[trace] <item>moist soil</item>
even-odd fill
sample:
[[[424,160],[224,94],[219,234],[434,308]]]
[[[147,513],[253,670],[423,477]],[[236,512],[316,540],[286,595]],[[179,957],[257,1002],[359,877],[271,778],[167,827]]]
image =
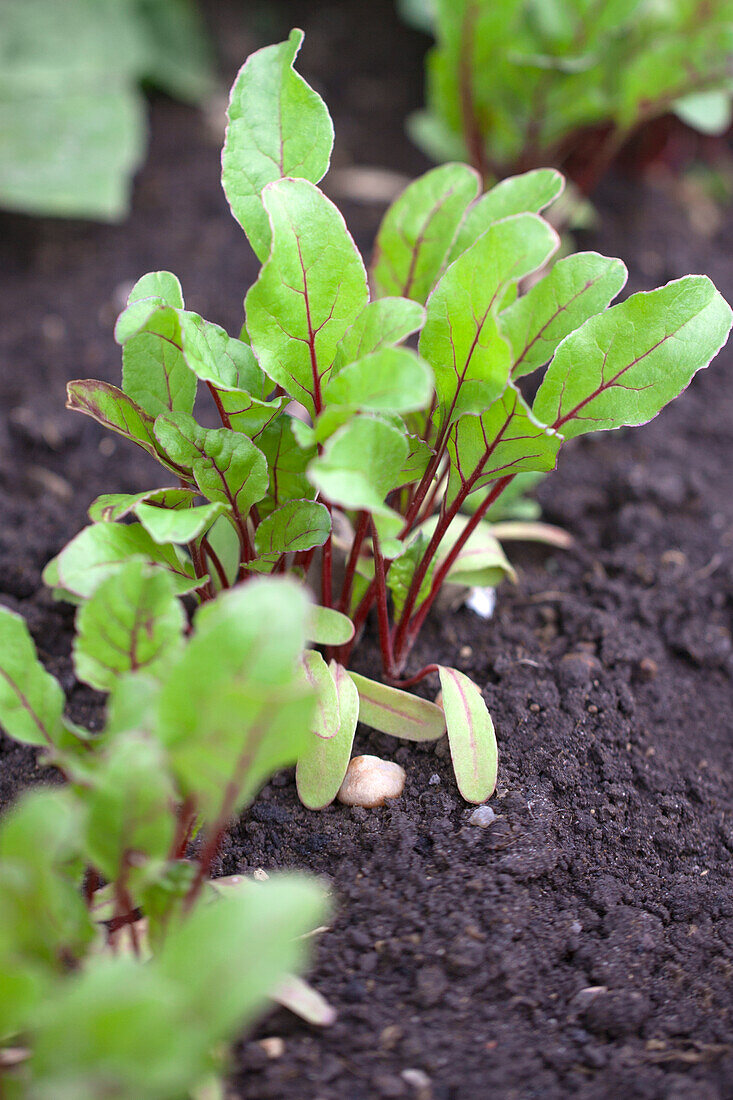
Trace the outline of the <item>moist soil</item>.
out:
[[[338,1011],[337,1023],[321,1032],[278,1010],[237,1047],[230,1094],[252,1100],[330,1100],[336,1098],[611,1100],[723,1100],[733,1096],[733,432],[733,347],[672,406],[645,428],[575,441],[538,493],[546,518],[574,535],[574,549],[559,554],[516,548],[519,583],[503,586],[491,621],[463,609],[430,618],[414,662],[454,664],[479,683],[496,722],[501,754],[494,824],[479,829],[455,788],[446,746],[410,746],[362,729],[356,747],[398,760],[408,772],[405,793],[380,810],[330,808],[316,815],[299,807],[291,773],[275,777],[227,839],[218,870],[225,874],[298,867],[322,874],[331,885],[335,916],[318,941],[310,980]],[[169,268],[180,274],[189,307],[237,332],[243,295],[257,273],[255,263],[219,191],[216,124],[180,105],[161,99],[152,103],[152,153],[136,184],[132,218],[120,227],[0,217],[0,601],[26,616],[45,664],[62,680],[74,718],[99,728],[102,698],[75,681],[70,660],[73,612],[43,591],[41,567],[82,525],[89,502],[102,491],[129,491],[160,483],[159,471],[139,452],[63,408],[64,382],[80,375],[118,381],[119,354],[110,332],[132,281],[148,269]],[[247,52],[299,22],[308,33],[301,69],[325,93],[336,117],[337,168],[366,164],[414,175],[426,166],[402,135],[402,119],[420,100],[420,67],[425,40],[399,26],[388,0],[367,7],[351,1],[249,5],[245,27],[240,3],[210,5],[226,81]],[[691,271],[704,271],[733,299],[733,209],[703,237],[661,185],[611,177],[596,196],[601,228],[575,242],[626,259],[631,290],[644,289]],[[32,751],[0,740],[0,803],[5,806],[24,787],[54,778],[36,765]],[[360,246],[368,251],[383,207],[339,197]],[[356,667],[378,675],[373,637],[366,636]],[[282,1037],[285,1052],[268,1058],[262,1037]]]

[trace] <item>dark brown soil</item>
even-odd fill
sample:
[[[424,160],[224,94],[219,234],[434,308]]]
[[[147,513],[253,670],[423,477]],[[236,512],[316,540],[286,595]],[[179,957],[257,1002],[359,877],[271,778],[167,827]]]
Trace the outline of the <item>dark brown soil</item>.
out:
[[[548,519],[572,531],[577,549],[561,555],[520,553],[520,584],[502,589],[495,618],[485,623],[465,610],[429,622],[417,658],[461,667],[479,682],[496,721],[502,753],[495,824],[479,830],[455,789],[444,747],[402,746],[386,737],[362,733],[360,747],[396,758],[409,771],[405,796],[383,810],[302,810],[290,775],[275,778],[229,838],[220,868],[227,873],[285,866],[316,870],[332,882],[336,917],[319,945],[312,981],[340,1012],[336,1025],[321,1034],[280,1011],[239,1048],[232,1094],[251,1100],[372,1098],[544,1100],[724,1100],[733,1096],[733,432],[733,352],[727,351],[683,398],[645,429],[576,442],[539,493]],[[39,574],[45,562],[83,523],[86,506],[99,492],[145,487],[159,476],[143,457],[62,409],[65,380],[90,375],[117,380],[119,356],[110,332],[127,285],[147,269],[168,267],[180,274],[190,307],[236,331],[255,265],[219,191],[217,137],[189,109],[161,100],[152,109],[152,156],[140,176],[130,223],[114,228],[0,218],[0,600],[26,615],[44,659],[68,689],[75,718],[99,724],[99,698],[74,681],[69,655],[73,613],[43,592]],[[210,5],[225,49],[225,77],[247,51],[298,21],[309,32],[302,67],[324,89],[336,116],[338,164],[372,164],[415,173],[424,165],[400,136],[401,119],[419,100],[420,37],[398,29],[389,1],[371,4],[250,4],[250,27],[242,31],[242,4]],[[603,229],[580,243],[623,257],[630,265],[634,290],[689,272],[705,271],[733,298],[733,210],[711,240],[694,234],[683,212],[658,190],[612,179],[597,195]],[[39,778],[31,752],[0,742],[0,803]],[[347,203],[346,214],[363,248],[369,247],[381,209]],[[257,1040],[274,1034],[285,1038],[285,1054],[269,1060]],[[358,667],[372,668],[375,652],[367,641]]]

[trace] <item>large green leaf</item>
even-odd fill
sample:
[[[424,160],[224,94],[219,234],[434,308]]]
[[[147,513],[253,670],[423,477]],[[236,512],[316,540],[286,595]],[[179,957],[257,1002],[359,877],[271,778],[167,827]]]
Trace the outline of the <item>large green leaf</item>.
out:
[[[517,389],[509,385],[499,399],[481,416],[465,415],[453,426],[447,443],[451,466],[446,498],[450,505],[460,493],[468,495],[501,477],[527,471],[548,471],[554,468],[562,438],[535,419]]]
[[[75,380],[67,384],[67,408],[81,412],[140,446],[168,469],[180,472],[179,468],[165,455],[153,432],[154,417],[147,413],[121,390],[108,383],[92,380]]]
[[[439,670],[442,693],[442,699],[452,760],[457,783],[462,796],[469,802],[480,803],[486,801],[494,791],[497,777],[498,753],[493,723],[479,690],[469,678],[457,670],[441,666]]]
[[[517,379],[536,370],[551,358],[560,342],[589,318],[604,310],[625,285],[627,272],[622,261],[587,252],[575,254],[558,261],[549,273],[528,292],[499,315],[499,328],[512,350],[511,377]]]
[[[378,297],[397,295],[425,303],[449,252],[456,232],[466,209],[479,192],[479,179],[477,174],[465,164],[447,164],[432,170],[410,184],[386,212],[378,233],[372,275]]]
[[[101,691],[109,691],[122,674],[144,669],[151,674],[159,673],[166,667],[180,646],[185,620],[184,608],[175,596],[172,576],[165,571],[152,569],[143,562],[133,561],[125,564],[111,577],[101,584],[77,614],[74,647],[74,663],[77,677]]]
[[[181,595],[193,590],[203,582],[195,578],[189,563],[183,563],[172,545],[161,546],[157,544],[139,523],[126,525],[101,522],[84,528],[44,570],[44,580],[86,600],[107,579],[117,573],[121,565],[131,560],[143,561],[171,572],[175,594]]]
[[[296,784],[300,800],[308,809],[322,809],[333,801],[343,781],[349,762],[359,714],[359,696],[355,683],[344,667],[332,661],[329,667],[337,693],[339,713],[339,725],[335,735],[327,739],[317,736],[311,737],[298,757],[296,769]]]
[[[287,179],[267,185],[262,197],[272,225],[273,245],[258,279],[245,298],[247,325],[253,350],[263,370],[291,396],[302,402],[313,417],[322,409],[321,391],[333,367],[338,343],[366,305],[368,294],[364,265],[339,211],[316,187],[304,180]]]
[[[706,276],[687,276],[656,290],[635,295],[591,319],[564,340],[559,347],[536,396],[533,412],[568,438],[592,431],[646,423],[687,386],[695,372],[707,366],[726,341],[731,327],[731,309]]]
[[[252,798],[263,781],[278,768],[295,761],[311,730],[315,696],[300,674],[297,661],[304,647],[308,606],[304,589],[290,580],[260,579],[220,594],[217,600],[202,606],[196,616],[194,634],[163,685],[158,706],[158,734],[167,747],[173,770],[184,794],[191,794],[206,820],[216,820],[221,813],[233,814]]]
[[[333,126],[327,109],[321,98],[292,68],[303,39],[303,31],[293,29],[287,41],[263,48],[250,56],[241,69],[232,88],[228,111],[228,124],[222,159],[222,183],[233,214],[246,233],[254,250],[261,261],[266,258],[270,244],[270,225],[262,201],[262,192],[266,185],[283,177],[298,177],[318,183],[328,169],[333,141]]]
[[[509,347],[499,333],[496,316],[503,295],[508,287],[543,265],[560,242],[553,229],[536,214],[520,214],[495,223],[448,268],[428,300],[426,321],[420,337],[420,352],[433,368],[441,423],[448,424],[465,412],[483,412],[503,390],[508,379],[511,362]]]
[[[46,671],[38,660],[35,647],[23,617],[0,606],[0,723],[7,733],[16,740],[35,745],[51,745],[60,731],[64,705],[64,695],[58,681]]]

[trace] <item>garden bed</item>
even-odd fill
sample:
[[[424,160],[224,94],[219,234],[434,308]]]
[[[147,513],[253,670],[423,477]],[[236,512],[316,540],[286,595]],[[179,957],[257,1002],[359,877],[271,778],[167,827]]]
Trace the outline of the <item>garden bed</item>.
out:
[[[383,809],[304,811],[297,801],[292,775],[273,780],[228,840],[219,870],[226,874],[295,865],[326,874],[333,884],[336,918],[320,939],[312,981],[340,1013],[335,1026],[318,1033],[284,1012],[271,1015],[239,1050],[233,1094],[256,1100],[398,1097],[440,1100],[617,1097],[716,1100],[733,1095],[733,651],[730,631],[733,590],[733,353],[728,349],[649,427],[577,441],[539,492],[546,518],[567,528],[577,541],[572,552],[518,554],[519,584],[501,588],[495,617],[487,623],[466,610],[430,619],[414,662],[442,661],[464,670],[481,686],[495,720],[502,752],[494,823],[486,830],[467,824],[471,811],[458,795],[444,745],[408,746],[362,730],[357,747],[399,760],[409,774],[403,798]],[[3,325],[0,334],[0,600],[26,616],[44,660],[70,692],[73,718],[99,724],[100,698],[74,681],[69,658],[73,613],[41,588],[41,567],[82,524],[88,502],[101,492],[149,487],[159,475],[151,462],[86,419],[63,411],[64,383],[71,377],[118,378],[119,356],[111,328],[131,282],[146,269],[175,269],[191,307],[235,332],[241,320],[241,298],[258,270],[220,192],[216,134],[184,107],[161,100],[154,105],[152,155],[141,175],[129,224],[110,228],[1,216],[0,242]],[[261,39],[274,40],[297,21],[309,32],[301,68],[334,107],[340,167],[368,163],[415,175],[426,165],[401,137],[402,118],[419,100],[420,38],[398,27],[389,3],[371,6],[367,27],[360,4],[289,3],[259,11]],[[659,189],[616,178],[598,194],[601,230],[578,243],[625,259],[631,270],[630,290],[645,289],[693,270],[710,274],[726,298],[733,299],[733,212],[710,239],[690,230],[684,213]],[[0,742],[0,800],[5,806],[21,787],[43,778],[29,750]],[[368,250],[383,208],[339,198],[360,247]],[[221,4],[216,18],[233,68],[259,40],[224,34],[229,6]],[[356,667],[377,674],[376,648],[367,640]],[[270,1059],[258,1040],[282,1036],[285,1053]]]

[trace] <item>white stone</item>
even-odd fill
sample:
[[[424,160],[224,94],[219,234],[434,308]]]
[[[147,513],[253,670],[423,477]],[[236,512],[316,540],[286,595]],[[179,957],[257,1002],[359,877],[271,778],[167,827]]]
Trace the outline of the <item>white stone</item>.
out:
[[[494,588],[490,587],[473,587],[465,601],[467,607],[482,619],[490,619],[493,615],[496,604],[496,592]]]
[[[364,755],[353,758],[349,765],[343,782],[337,796],[338,800],[347,805],[371,808],[383,805],[386,800],[399,797],[404,789],[406,774],[403,768],[394,762],[381,759],[371,755]]]
[[[481,805],[473,811],[469,818],[468,824],[482,828],[488,827],[496,820],[497,816],[492,808],[487,805]]]

